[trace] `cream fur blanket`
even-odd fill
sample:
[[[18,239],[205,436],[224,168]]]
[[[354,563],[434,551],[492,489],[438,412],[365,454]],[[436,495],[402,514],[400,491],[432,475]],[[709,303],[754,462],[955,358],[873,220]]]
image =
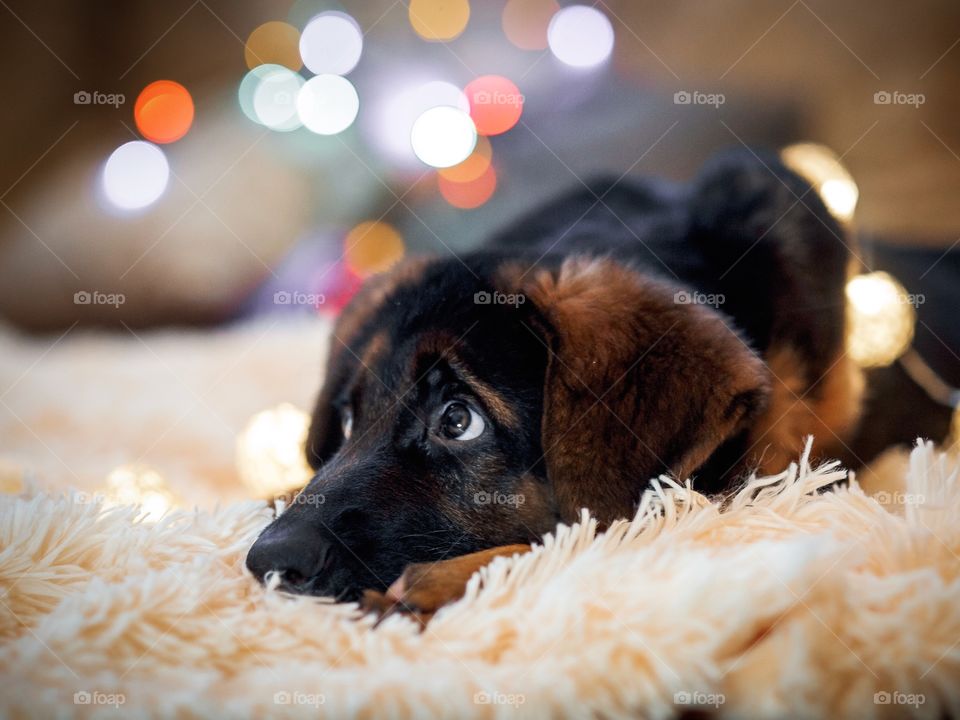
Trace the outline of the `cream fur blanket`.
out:
[[[531,555],[498,561],[473,579],[466,599],[440,612],[423,635],[405,618],[393,617],[375,630],[350,607],[265,592],[243,570],[244,553],[272,513],[260,502],[245,500],[232,472],[232,437],[249,414],[282,399],[305,406],[319,379],[320,327],[263,324],[211,335],[144,335],[122,339],[68,336],[55,345],[3,335],[0,455],[6,480],[28,469],[25,491],[0,497],[0,714],[11,717],[130,716],[197,717],[332,716],[445,717],[671,717],[696,708],[729,717],[960,717],[960,490],[957,461],[921,443],[908,458],[893,456],[861,478],[881,491],[872,499],[856,481],[834,492],[817,492],[847,474],[831,462],[812,467],[807,454],[776,477],[755,478],[723,507],[664,478],[645,494],[635,517],[598,536],[590,519],[561,528]],[[152,462],[196,511],[178,510],[159,522],[138,522],[133,508],[104,509],[64,492],[70,486],[93,490],[99,472],[153,453]]]

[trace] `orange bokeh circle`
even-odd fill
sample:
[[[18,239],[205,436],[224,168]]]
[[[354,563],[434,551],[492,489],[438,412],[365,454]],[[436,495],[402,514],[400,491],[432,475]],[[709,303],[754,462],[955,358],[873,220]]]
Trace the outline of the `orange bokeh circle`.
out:
[[[497,184],[497,178],[493,165],[489,165],[483,174],[474,180],[462,183],[454,182],[448,180],[442,176],[438,175],[438,181],[440,193],[449,204],[460,209],[473,209],[479,207],[488,201],[494,194]]]
[[[173,142],[183,137],[191,127],[194,117],[194,103],[188,90],[179,83],[168,80],[159,80],[148,85],[139,95],[134,107],[134,117],[138,130],[148,140],[161,144]]]

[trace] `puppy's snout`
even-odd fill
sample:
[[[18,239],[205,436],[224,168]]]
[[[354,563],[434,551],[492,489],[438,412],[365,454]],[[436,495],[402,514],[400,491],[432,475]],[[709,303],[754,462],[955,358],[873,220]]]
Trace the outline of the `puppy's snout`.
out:
[[[264,531],[251,548],[247,555],[246,564],[249,570],[260,582],[264,582],[266,575],[271,572],[279,573],[283,585],[289,589],[301,592],[308,591],[309,585],[322,570],[331,549],[330,544],[314,529],[304,524],[285,527],[275,523]]]

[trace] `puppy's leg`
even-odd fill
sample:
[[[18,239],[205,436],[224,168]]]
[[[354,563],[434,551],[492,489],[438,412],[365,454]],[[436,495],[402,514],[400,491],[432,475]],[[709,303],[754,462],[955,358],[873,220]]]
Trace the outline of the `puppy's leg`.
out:
[[[511,556],[528,552],[530,545],[517,544],[497,547],[433,563],[420,563],[408,566],[384,594],[371,590],[365,591],[360,607],[378,615],[381,622],[385,617],[399,612],[410,614],[424,627],[440,607],[460,599],[463,595],[470,577],[478,570],[499,556]]]

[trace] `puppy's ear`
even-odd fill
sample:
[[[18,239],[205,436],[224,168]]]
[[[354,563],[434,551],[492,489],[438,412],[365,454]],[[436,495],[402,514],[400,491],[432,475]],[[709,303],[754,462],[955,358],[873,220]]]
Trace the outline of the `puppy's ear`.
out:
[[[542,441],[548,476],[552,483],[563,519],[574,519],[582,506],[590,508],[603,522],[630,515],[649,479],[665,472],[682,480],[702,465],[717,447],[743,430],[764,408],[770,387],[764,362],[726,325],[719,313],[699,305],[684,303],[686,297],[611,260],[569,259],[556,272],[541,270],[523,290],[541,313],[544,327],[539,329],[549,347],[542,422]]]

